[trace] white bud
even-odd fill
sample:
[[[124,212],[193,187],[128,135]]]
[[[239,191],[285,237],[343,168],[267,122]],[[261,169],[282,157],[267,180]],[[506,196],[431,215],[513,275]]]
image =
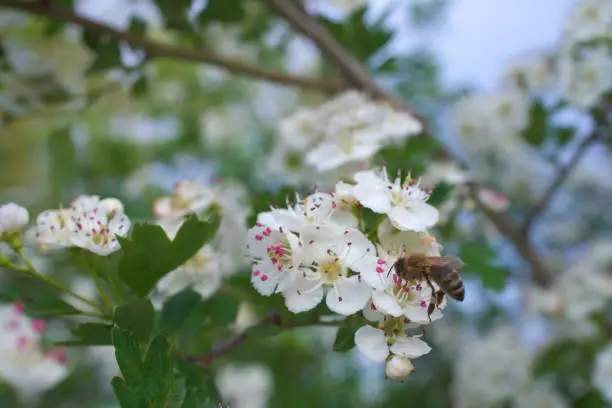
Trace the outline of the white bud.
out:
[[[0,235],[15,233],[19,231],[29,223],[29,212],[24,208],[14,203],[11,203],[0,206]]]
[[[385,373],[386,377],[393,380],[397,380],[402,381],[414,371],[414,368],[411,362],[408,358],[401,356],[394,355],[391,360],[387,361],[385,368]]]

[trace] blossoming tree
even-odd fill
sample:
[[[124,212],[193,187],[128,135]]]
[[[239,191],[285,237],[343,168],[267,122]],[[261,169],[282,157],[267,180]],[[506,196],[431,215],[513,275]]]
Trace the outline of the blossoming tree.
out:
[[[609,174],[612,79],[612,3],[607,0],[577,0],[555,49],[529,53],[512,63],[494,91],[463,93],[439,89],[433,57],[423,50],[397,56],[387,48],[394,34],[386,22],[399,7],[423,27],[442,11],[445,1],[393,4],[377,15],[362,2],[269,0],[145,1],[0,0],[1,146],[0,185],[26,187],[0,192],[0,273],[2,278],[0,352],[0,406],[97,406],[109,400],[123,408],[228,406],[249,407],[375,406],[490,407],[599,407],[612,403],[611,301],[612,297],[612,218],[603,205],[612,198]],[[439,295],[458,282],[402,273],[395,262],[411,256],[460,258],[466,305]],[[389,381],[375,388],[370,372]]]

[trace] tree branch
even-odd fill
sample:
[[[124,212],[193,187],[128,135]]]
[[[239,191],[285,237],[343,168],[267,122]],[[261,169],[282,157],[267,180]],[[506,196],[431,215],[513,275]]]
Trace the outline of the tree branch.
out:
[[[300,10],[288,0],[266,0],[270,8],[275,11],[290,23],[295,29],[308,37],[313,41],[328,60],[337,67],[350,85],[369,93],[375,97],[386,99],[399,109],[406,111],[418,118],[425,128],[425,121],[403,102],[377,85],[373,78],[365,69],[360,62],[347,52],[335,39],[332,35],[311,16]],[[480,201],[476,193],[478,186],[471,184],[470,188],[472,197],[483,212],[496,227],[501,234],[511,241],[521,256],[530,267],[534,278],[538,283],[545,286],[550,283],[551,274],[540,260],[528,240],[506,215],[487,210]],[[446,155],[457,161],[456,157],[450,151],[446,150]]]
[[[343,80],[336,78],[324,78],[292,76],[281,72],[255,67],[233,59],[226,58],[204,50],[191,50],[147,40],[141,36],[127,31],[121,31],[111,27],[80,16],[70,9],[54,5],[48,6],[35,2],[25,2],[14,0],[0,0],[0,7],[6,7],[71,23],[103,35],[108,35],[125,42],[135,48],[144,50],[148,56],[164,57],[202,63],[218,67],[239,75],[265,80],[270,82],[333,93],[346,89],[346,84]]]
[[[561,187],[574,168],[575,168],[588,149],[589,146],[599,138],[599,134],[597,131],[593,131],[590,135],[583,140],[576,149],[574,153],[567,164],[559,168],[554,179],[537,204],[533,207],[532,211],[528,214],[523,223],[521,230],[522,236],[527,237],[533,224],[536,219],[546,208],[556,193]]]
[[[269,325],[275,326],[282,330],[300,327],[320,325],[327,326],[337,326],[336,322],[321,321],[318,315],[302,321],[284,321],[281,315],[278,311],[274,311],[247,329],[213,346],[211,350],[201,354],[191,355],[178,355],[177,357],[197,364],[205,367],[211,364],[217,358],[229,352],[243,343],[249,336],[249,332],[256,330]]]

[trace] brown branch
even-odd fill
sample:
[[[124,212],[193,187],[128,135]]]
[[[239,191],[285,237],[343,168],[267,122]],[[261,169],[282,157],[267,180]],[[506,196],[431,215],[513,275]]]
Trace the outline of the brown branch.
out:
[[[282,330],[300,327],[319,325],[330,326],[337,326],[336,322],[324,322],[320,320],[319,316],[315,316],[301,321],[285,321],[277,310],[264,317],[253,325],[242,332],[235,335],[213,346],[211,350],[201,354],[189,355],[178,355],[177,357],[187,361],[193,362],[201,366],[205,367],[209,365],[217,358],[229,352],[240,345],[249,338],[249,333],[262,327],[271,325],[277,327]]]
[[[54,5],[50,6],[34,2],[25,2],[14,0],[0,0],[0,7],[7,7],[50,18],[74,24],[103,35],[108,35],[126,43],[135,48],[144,50],[149,57],[160,57],[177,59],[194,62],[203,63],[221,68],[236,74],[264,80],[271,82],[334,93],[345,89],[346,85],[343,80],[335,78],[299,77],[272,70],[263,69],[246,64],[240,61],[223,57],[205,50],[191,50],[148,40],[141,36],[128,31],[121,31],[111,27],[80,16],[70,9]]]
[[[574,153],[567,164],[559,168],[552,182],[541,198],[524,220],[521,232],[523,237],[527,237],[533,224],[536,219],[546,208],[556,193],[561,187],[567,178],[580,161],[592,143],[596,141],[599,137],[599,133],[597,131],[593,131],[590,135],[583,140],[576,149]]]
[[[270,8],[275,11],[291,24],[294,28],[312,40],[328,60],[337,67],[350,85],[367,92],[373,96],[386,99],[396,107],[412,114],[419,118],[425,130],[426,125],[424,120],[418,116],[400,100],[377,85],[373,78],[365,69],[362,64],[345,50],[326,29],[317,22],[313,17],[302,11],[292,4],[290,0],[266,0]],[[516,227],[506,215],[489,211],[479,200],[476,192],[479,187],[471,184],[472,196],[483,212],[496,227],[499,232],[511,241],[521,256],[530,267],[534,278],[538,283],[545,286],[550,283],[551,274],[539,258],[527,239],[522,235],[520,229]],[[447,156],[457,159],[447,148]]]

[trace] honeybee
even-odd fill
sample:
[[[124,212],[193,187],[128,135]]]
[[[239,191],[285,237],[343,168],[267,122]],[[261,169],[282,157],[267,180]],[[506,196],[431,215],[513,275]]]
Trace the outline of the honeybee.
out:
[[[394,263],[392,267],[400,278],[407,281],[418,280],[416,279],[425,280],[432,290],[432,296],[428,308],[428,318],[431,323],[431,315],[442,302],[445,295],[459,301],[464,301],[465,289],[461,277],[458,272],[464,264],[459,258],[446,256],[427,256],[423,254],[413,254],[408,256],[403,255]],[[436,283],[440,289],[436,290],[431,281]]]

